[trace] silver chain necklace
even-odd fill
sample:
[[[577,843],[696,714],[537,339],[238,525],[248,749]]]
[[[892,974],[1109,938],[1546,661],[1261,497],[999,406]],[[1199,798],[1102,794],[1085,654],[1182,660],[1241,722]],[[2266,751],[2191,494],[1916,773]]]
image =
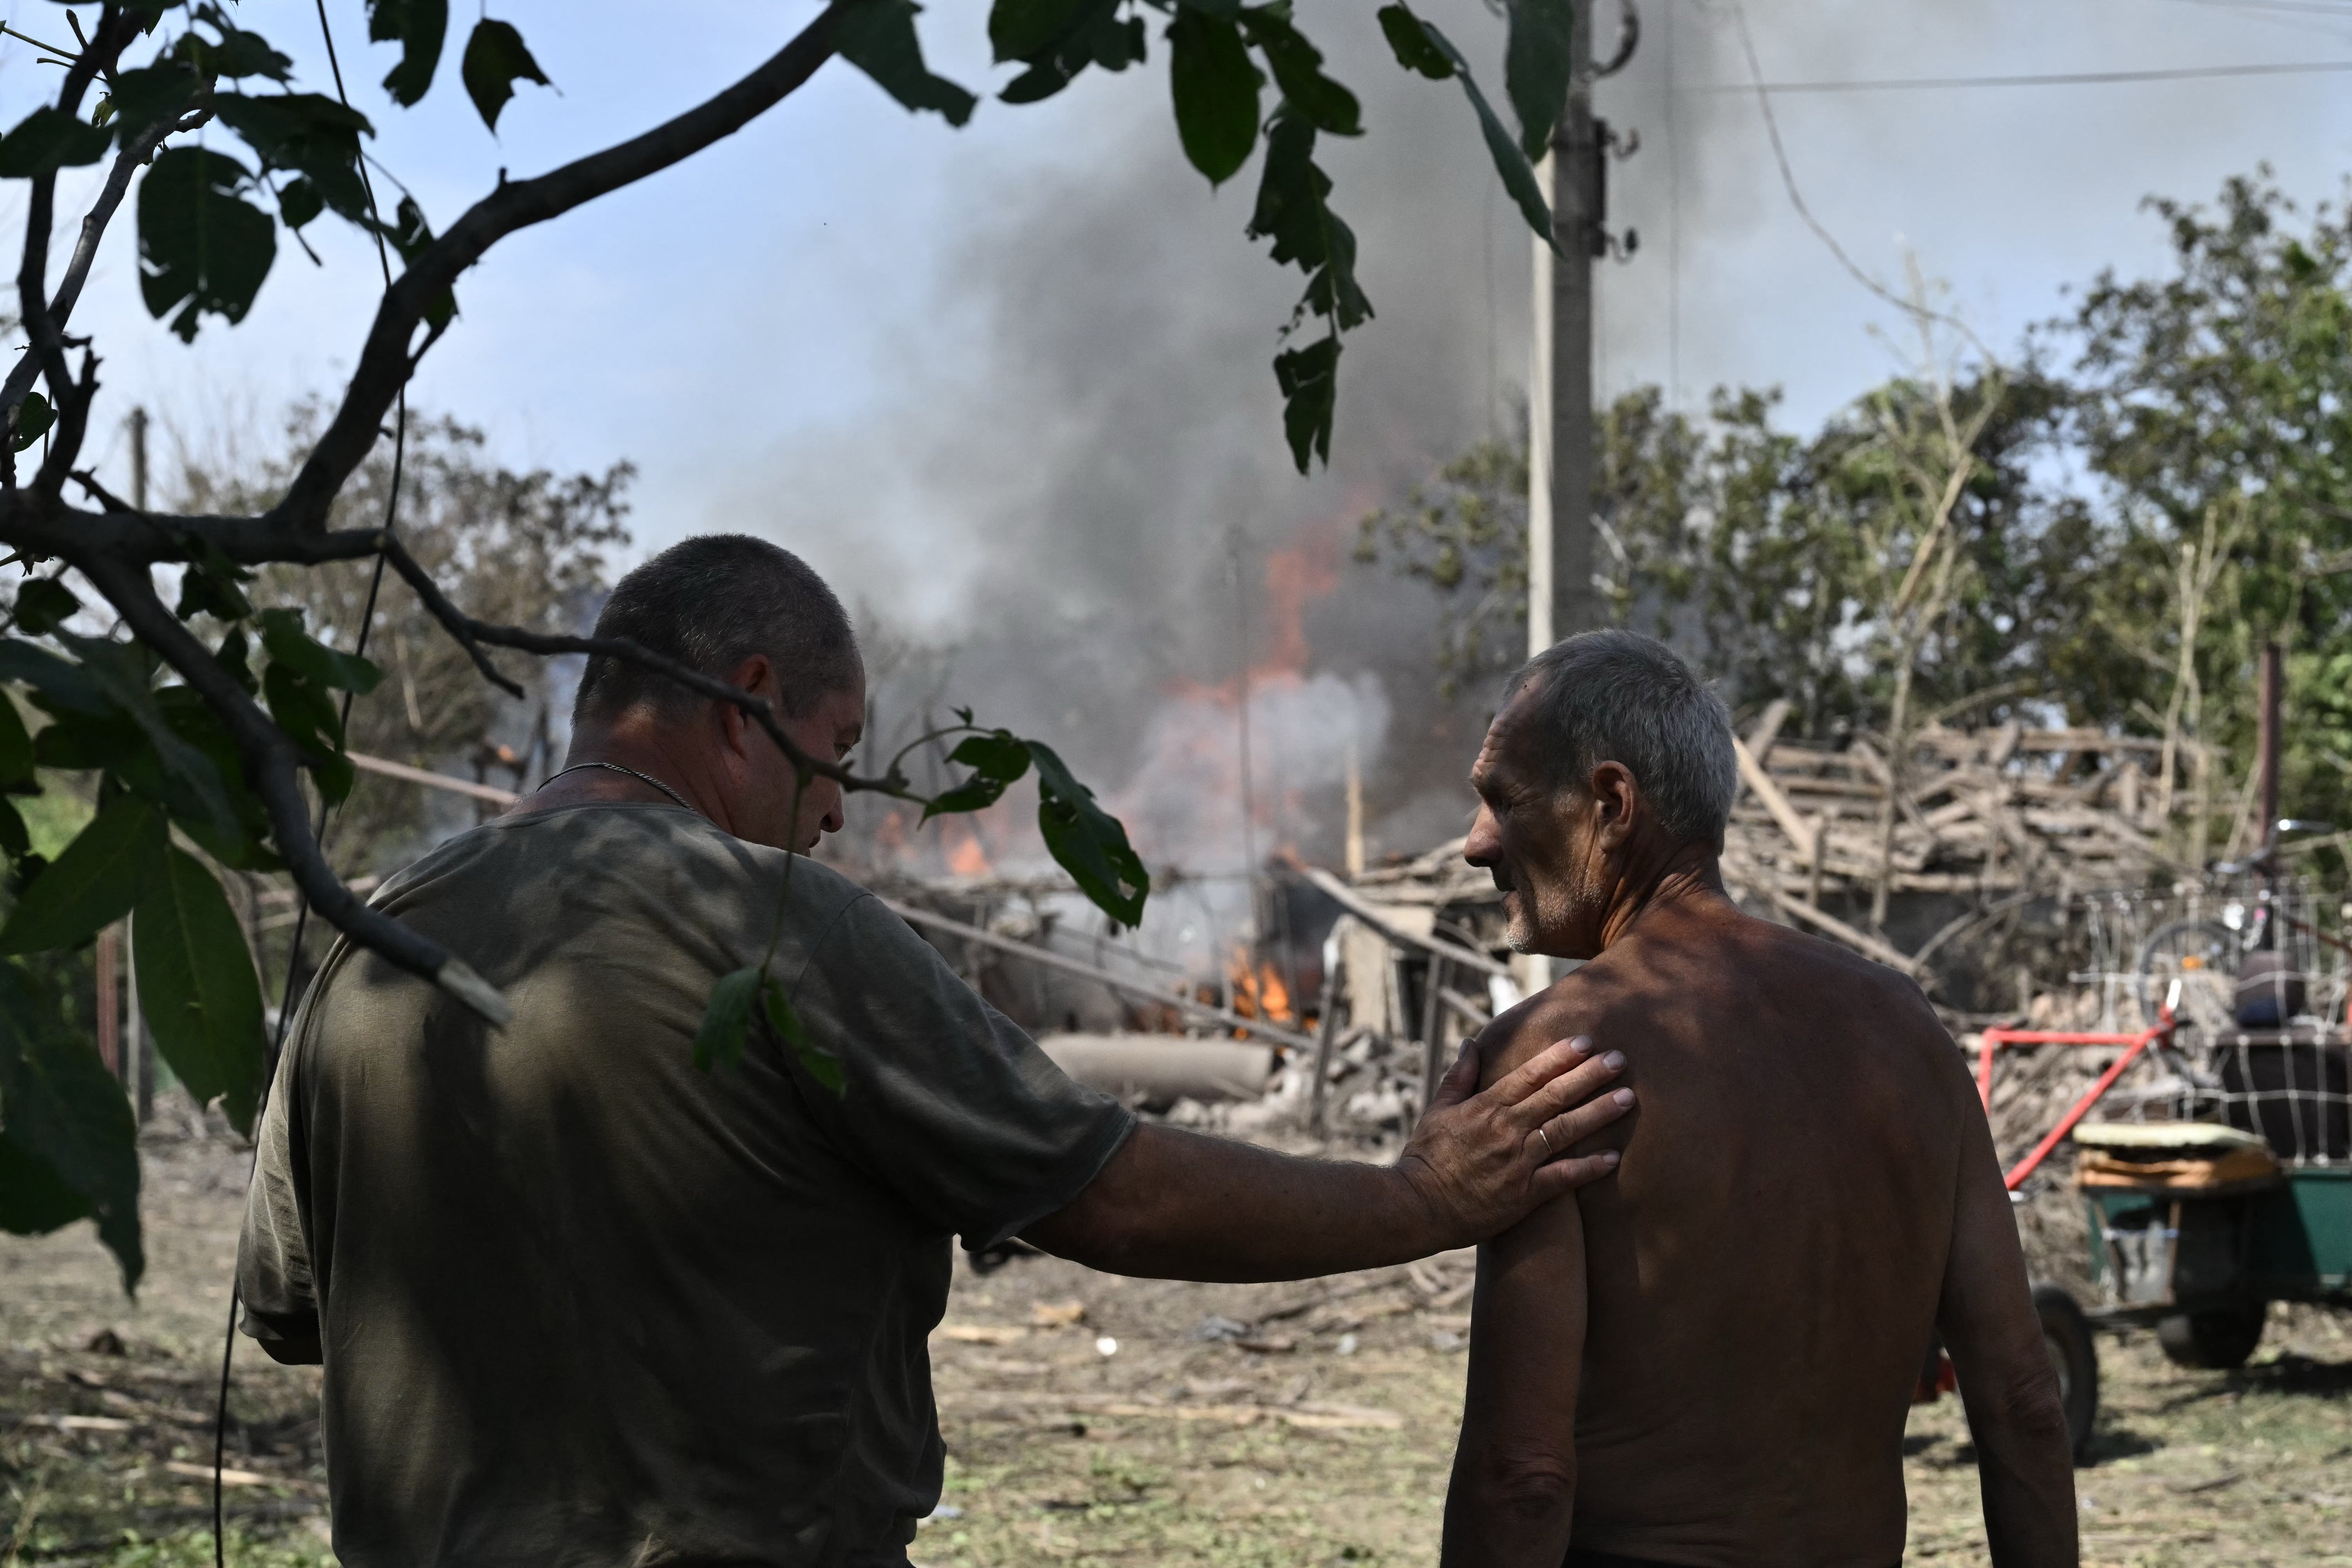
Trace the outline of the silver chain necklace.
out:
[[[569,766],[551,775],[538,787],[541,791],[566,774],[589,769],[604,769],[625,774],[656,789],[681,806],[690,811],[696,810],[678,792],[657,779],[634,769],[612,762],[595,761]]]

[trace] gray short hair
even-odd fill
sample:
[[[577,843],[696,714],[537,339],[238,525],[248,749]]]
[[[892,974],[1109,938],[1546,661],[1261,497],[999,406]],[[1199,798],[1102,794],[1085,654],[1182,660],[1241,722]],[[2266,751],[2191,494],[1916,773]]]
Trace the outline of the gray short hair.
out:
[[[1665,829],[1681,840],[1720,847],[1739,781],[1728,712],[1721,700],[1673,650],[1653,638],[1618,628],[1572,635],[1536,656],[1513,675],[1504,696],[1507,703],[1525,690],[1527,710],[1520,720],[1530,751],[1552,784],[1583,786],[1601,762],[1616,761],[1629,769]]]
[[[850,687],[863,670],[850,617],[823,579],[794,554],[769,542],[737,533],[691,537],[655,555],[624,576],[598,615],[594,636],[626,639],[721,679],[746,658],[764,653],[776,667],[778,709],[788,718],[799,718],[831,692]],[[575,704],[575,718],[610,718],[643,704],[674,721],[690,718],[709,700],[642,666],[599,655],[586,664]]]

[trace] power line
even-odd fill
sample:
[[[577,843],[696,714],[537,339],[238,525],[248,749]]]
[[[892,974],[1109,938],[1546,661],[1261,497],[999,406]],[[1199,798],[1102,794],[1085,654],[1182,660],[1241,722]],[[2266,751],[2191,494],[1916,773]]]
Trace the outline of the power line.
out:
[[[1810,208],[1800,189],[1779,128],[1770,96],[1774,89],[1764,82],[1742,0],[1732,0],[1732,13],[1753,84],[1738,90],[1754,92],[1787,195],[1794,210],[1851,277],[1866,290],[1921,322],[1937,322],[1954,329],[1972,345],[1986,363],[1992,363],[1995,357],[1970,329],[1957,317],[1895,294],[1861,268]]]
[[[2352,60],[2135,70],[1997,76],[1700,84],[1677,90],[1707,95],[1761,93],[1783,95],[2120,84],[2352,72]]]

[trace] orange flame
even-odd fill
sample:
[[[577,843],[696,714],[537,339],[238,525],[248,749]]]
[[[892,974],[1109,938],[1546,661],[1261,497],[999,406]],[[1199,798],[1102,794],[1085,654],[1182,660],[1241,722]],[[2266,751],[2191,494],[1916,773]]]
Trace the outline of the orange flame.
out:
[[[957,823],[948,832],[961,832],[961,837],[950,847],[947,858],[948,868],[952,875],[969,878],[991,876],[993,868],[976,832],[968,824]]]
[[[1253,969],[1245,948],[1236,947],[1231,969],[1234,997],[1234,1011],[1246,1017],[1262,1018],[1271,1022],[1296,1022],[1289,991],[1271,962],[1261,962]]]

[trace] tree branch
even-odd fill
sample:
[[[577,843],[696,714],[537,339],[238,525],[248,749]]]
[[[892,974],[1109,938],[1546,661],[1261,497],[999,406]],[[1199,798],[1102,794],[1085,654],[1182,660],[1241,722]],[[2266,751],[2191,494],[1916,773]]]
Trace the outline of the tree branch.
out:
[[[51,322],[61,331],[75,307],[104,233],[125,195],[134,172],[148,161],[169,135],[198,128],[212,118],[212,110],[204,108],[175,122],[168,118],[158,122],[119,153],[100,193],[82,220],[76,247],[48,307]],[[28,354],[21,358],[0,384],[0,410],[14,408],[29,390],[40,368],[39,356]]]
[[[404,970],[433,982],[493,1026],[504,1026],[512,1012],[499,993],[456,956],[424,936],[360,900],[331,870],[320,849],[299,780],[301,754],[187,627],[156,597],[145,570],[100,552],[74,551],[65,557],[119,610],[131,631],[168,662],[221,719],[269,816],[277,847],[298,885],[319,913],[349,937]]]
[[[48,382],[60,421],[37,487],[50,496],[58,493],[79,449],[88,398],[96,390],[92,365],[86,365],[85,380],[78,386],[66,362],[63,337],[49,305],[46,285],[47,254],[53,230],[56,174],[53,170],[32,179],[26,224],[25,248],[18,276],[19,311],[31,345],[27,357]],[[93,38],[68,68],[56,102],[60,112],[77,117],[87,87],[140,32],[137,18],[109,4],[102,11]],[[14,420],[9,419],[0,428],[13,441]],[[84,418],[71,416],[79,402]]]
[[[873,0],[832,0],[825,9],[770,59],[710,100],[638,137],[531,179],[501,184],[417,256],[383,296],[341,408],[268,520],[285,532],[314,532],[323,528],[336,495],[373,447],[385,412],[415,367],[410,343],[427,307],[500,238],[657,173],[736,132],[798,89],[833,54],[838,20],[848,7]]]
[[[881,778],[857,775],[840,763],[810,755],[782,730],[771,701],[626,639],[545,634],[476,620],[457,609],[396,539],[385,535],[383,547],[389,564],[416,594],[427,610],[493,681],[518,697],[521,690],[489,664],[479,645],[485,643],[542,655],[582,654],[619,658],[662,675],[709,699],[735,706],[760,726],[798,769],[835,781],[845,791],[884,794],[904,799],[919,799],[895,767]]]

